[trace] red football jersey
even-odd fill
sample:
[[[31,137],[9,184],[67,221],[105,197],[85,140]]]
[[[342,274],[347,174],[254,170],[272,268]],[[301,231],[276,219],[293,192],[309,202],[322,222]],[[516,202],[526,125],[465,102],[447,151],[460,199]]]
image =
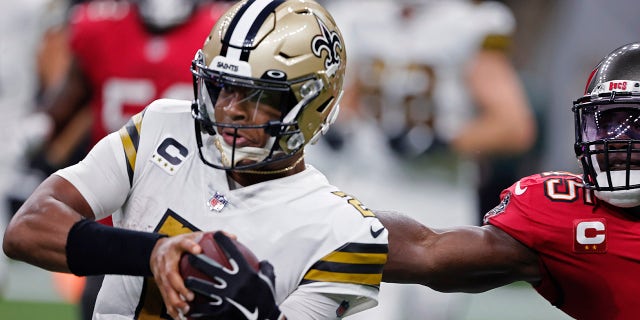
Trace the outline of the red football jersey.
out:
[[[92,90],[91,104],[95,121],[92,131],[92,145],[110,132],[116,131],[124,125],[131,116],[139,112],[151,102],[159,98],[193,99],[193,88],[190,66],[197,50],[201,48],[207,36],[217,20],[230,5],[226,3],[214,3],[201,7],[188,22],[161,34],[153,34],[146,30],[134,5],[125,2],[105,1],[93,1],[76,6],[70,21],[70,44],[74,54],[89,79]]]
[[[640,233],[640,220],[595,198],[592,191],[584,188],[581,177],[573,174],[561,172],[552,172],[525,177],[501,193],[502,203],[485,215],[485,222],[496,226],[538,253],[541,261],[542,282],[534,288],[546,299],[572,317],[579,319],[640,319],[640,310],[636,305],[640,300]]]

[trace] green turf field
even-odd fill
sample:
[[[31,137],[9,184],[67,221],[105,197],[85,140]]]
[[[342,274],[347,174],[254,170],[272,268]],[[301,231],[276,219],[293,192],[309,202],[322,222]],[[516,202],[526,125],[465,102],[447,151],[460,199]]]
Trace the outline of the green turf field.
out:
[[[28,302],[4,300],[0,300],[0,319],[5,320],[73,320],[78,318],[76,306],[70,304],[50,302]]]
[[[16,261],[11,261],[9,268],[9,276],[8,281],[5,285],[0,296],[0,320],[79,320],[79,311],[77,306],[73,304],[65,303],[54,289],[51,274],[41,269]]]

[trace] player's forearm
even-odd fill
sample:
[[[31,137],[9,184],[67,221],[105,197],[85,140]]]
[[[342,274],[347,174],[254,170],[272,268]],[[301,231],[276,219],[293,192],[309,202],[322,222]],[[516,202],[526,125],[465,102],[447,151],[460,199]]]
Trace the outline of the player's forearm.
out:
[[[377,215],[389,231],[389,252],[383,275],[383,281],[399,283],[418,283],[443,292],[481,292],[519,280],[533,281],[537,274],[537,255],[500,230],[492,226],[482,227],[469,226],[452,228],[444,230],[433,230],[407,216],[385,212],[378,212]]]
[[[72,214],[71,210],[53,199],[41,203],[29,199],[16,214],[7,228],[4,236],[3,249],[7,256],[13,259],[23,261],[51,271],[64,272],[69,272],[66,260],[65,244],[68,232],[73,223],[82,217],[78,214]]]
[[[474,252],[473,240],[478,242],[475,227],[467,227],[438,231],[424,227],[419,229],[414,225],[410,228],[399,228],[397,223],[388,224],[389,232],[389,244],[390,250],[383,274],[383,281],[399,283],[415,283],[424,285],[438,291],[447,292],[481,292],[495,287],[486,283],[480,284],[479,280],[486,281],[486,275],[494,276],[500,273],[492,267],[485,267],[480,261],[478,253]]]
[[[448,293],[454,292],[477,293],[485,292],[514,282],[514,280],[502,274],[479,274],[467,277],[463,277],[456,275],[451,276],[446,279],[443,278],[425,285],[437,291]]]
[[[540,278],[538,258],[537,254],[495,226],[490,225],[481,227],[469,226],[452,228],[438,233],[436,242],[431,246],[430,255],[431,272],[427,275],[422,275],[423,284],[442,292],[468,292],[473,293],[487,291],[517,281],[524,281],[535,282]]]
[[[157,241],[163,236],[159,234],[115,228],[102,225],[92,220],[83,219],[80,215],[57,215],[58,219],[52,219],[53,223],[33,212],[29,212],[25,208],[26,212],[20,213],[11,223],[5,234],[3,248],[7,256],[52,271],[69,272],[80,276],[106,274],[118,274],[142,276],[151,276],[150,259],[151,253]],[[44,204],[41,209],[52,211],[50,205]]]
[[[383,281],[395,283],[416,283],[425,284],[433,269],[431,265],[431,241],[435,233],[425,226],[408,216],[392,212],[378,212],[375,213],[382,223],[389,230],[388,241],[389,250],[383,273]]]

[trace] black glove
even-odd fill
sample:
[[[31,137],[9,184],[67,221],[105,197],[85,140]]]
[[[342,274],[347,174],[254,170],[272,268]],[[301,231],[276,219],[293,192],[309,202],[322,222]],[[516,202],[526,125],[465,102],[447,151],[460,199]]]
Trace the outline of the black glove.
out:
[[[189,276],[184,280],[187,288],[207,298],[207,303],[203,303],[192,305],[187,316],[191,319],[267,320],[277,320],[282,315],[275,301],[274,294],[275,277],[272,265],[266,261],[260,261],[259,266],[259,271],[255,271],[249,264],[242,254],[228,237],[221,232],[214,233],[214,239],[223,250],[231,265],[231,270],[202,254],[188,256],[190,264],[216,281],[216,283]]]

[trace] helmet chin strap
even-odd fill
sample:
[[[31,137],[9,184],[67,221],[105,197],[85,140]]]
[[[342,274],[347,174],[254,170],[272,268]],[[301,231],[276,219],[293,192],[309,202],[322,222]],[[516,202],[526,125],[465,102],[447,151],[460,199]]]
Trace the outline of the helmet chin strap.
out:
[[[268,155],[270,151],[266,148],[246,147],[241,148],[236,148],[236,159],[234,166],[239,162],[246,159],[259,162],[265,159]],[[226,166],[231,167],[231,163],[230,159],[233,148],[226,143],[218,134],[214,138],[214,143],[221,155],[221,162]],[[256,170],[246,169],[238,170],[246,173],[261,174],[277,174],[289,171],[295,168],[304,158],[302,155],[296,162],[286,168],[271,170]],[[275,138],[270,138],[270,140],[267,144],[267,146],[273,145]]]
[[[224,166],[231,167],[235,167],[240,161],[245,160],[260,162],[267,158],[270,152],[271,148],[275,142],[275,138],[271,137],[264,148],[253,147],[248,147],[234,148],[225,142],[219,135],[214,135],[214,144],[220,153],[221,157],[221,161]],[[230,163],[232,158],[234,159],[234,164]],[[235,158],[234,156],[235,151]]]
[[[294,163],[284,168],[272,170],[253,170],[249,169],[237,170],[244,173],[259,174],[266,175],[283,173],[294,169],[303,159],[304,161],[304,156],[300,156]]]
[[[640,188],[635,189],[612,191],[595,191],[596,197],[614,206],[624,208],[628,208],[640,206]],[[626,184],[626,171],[611,171],[611,178],[613,186],[622,186]],[[608,183],[606,173],[602,172],[598,174],[596,179],[599,185],[604,186],[608,186]],[[640,170],[633,170],[629,173],[631,174],[630,184],[637,184],[640,180]]]

